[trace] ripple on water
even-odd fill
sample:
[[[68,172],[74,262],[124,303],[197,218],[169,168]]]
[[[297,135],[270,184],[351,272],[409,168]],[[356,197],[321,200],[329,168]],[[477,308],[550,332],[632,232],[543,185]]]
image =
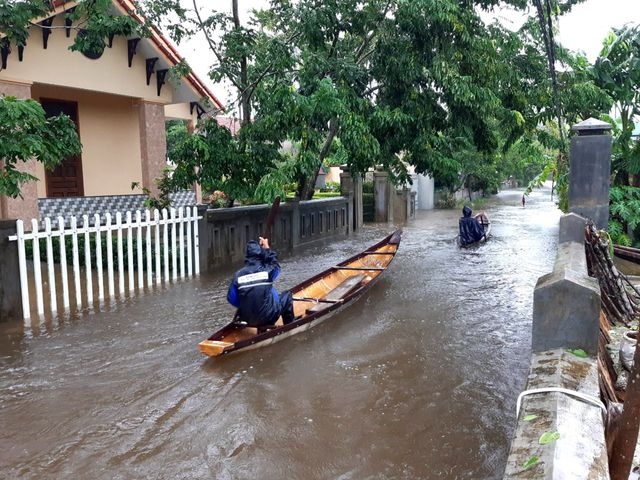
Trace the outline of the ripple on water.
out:
[[[13,448],[0,450],[0,471],[6,476],[76,478],[145,478],[406,478],[501,478],[514,422],[514,401],[524,382],[529,358],[532,294],[537,277],[550,270],[555,253],[558,214],[546,191],[533,192],[524,210],[520,205],[521,191],[502,192],[485,210],[494,223],[492,240],[477,248],[465,250],[455,246],[458,211],[419,212],[415,221],[405,227],[401,250],[385,275],[359,302],[312,330],[267,348],[213,361],[201,358],[196,342],[228,321],[234,311],[225,302],[230,268],[95,311],[75,312],[44,328],[0,327],[0,439]],[[393,227],[368,224],[361,232],[342,241],[309,247],[299,254],[283,258],[279,289],[287,288],[378,240]]]

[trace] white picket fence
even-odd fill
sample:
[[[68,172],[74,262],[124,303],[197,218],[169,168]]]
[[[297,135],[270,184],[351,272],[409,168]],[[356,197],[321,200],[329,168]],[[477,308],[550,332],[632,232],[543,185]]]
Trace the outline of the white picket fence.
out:
[[[70,227],[65,227],[64,218],[58,217],[58,227],[52,228],[50,217],[44,219],[44,230],[39,231],[39,221],[32,219],[32,232],[25,233],[23,220],[16,220],[17,234],[8,238],[18,242],[18,255],[23,312],[25,319],[31,317],[29,282],[26,253],[26,243],[31,240],[33,248],[33,281],[38,315],[43,315],[45,311],[44,293],[39,239],[46,239],[46,245],[49,309],[52,313],[58,311],[58,300],[57,283],[61,285],[63,306],[66,310],[70,305],[70,288],[65,237],[71,237],[72,245],[71,249],[74,299],[79,308],[83,305],[83,283],[86,305],[94,303],[94,279],[97,283],[97,300],[105,299],[105,278],[103,264],[103,254],[107,254],[106,283],[108,298],[116,294],[116,275],[118,292],[121,296],[127,290],[141,289],[173,280],[199,274],[199,236],[197,207],[183,209],[146,210],[143,215],[140,211],[126,212],[124,223],[121,212],[116,213],[114,223],[111,214],[107,213],[103,225],[98,214],[93,215],[93,227],[87,214],[82,216],[82,226],[78,226],[76,217],[70,217]],[[54,239],[58,239],[60,263],[54,264]],[[80,259],[78,245],[80,241],[84,242],[84,259]],[[106,252],[102,251],[102,234],[106,233]],[[95,265],[92,265],[92,243],[95,250]],[[127,268],[124,267],[124,247],[127,253]],[[59,282],[56,281],[56,267],[60,272]],[[146,270],[144,263],[143,247],[146,252]],[[84,262],[84,272],[81,272],[80,264]],[[115,252],[113,242],[114,234],[116,238]],[[117,261],[117,273],[113,270]],[[134,256],[134,237],[136,246]]]

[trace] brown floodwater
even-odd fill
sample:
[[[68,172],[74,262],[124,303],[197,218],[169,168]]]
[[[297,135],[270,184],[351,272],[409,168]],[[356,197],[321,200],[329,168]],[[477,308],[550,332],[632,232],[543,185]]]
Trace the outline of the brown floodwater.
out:
[[[524,386],[530,357],[532,294],[537,278],[551,269],[556,250],[558,211],[545,190],[533,193],[523,210],[520,191],[503,191],[485,209],[493,223],[493,239],[478,248],[462,250],[455,246],[458,210],[418,211],[416,220],[405,226],[401,248],[389,270],[357,303],[317,327],[272,346],[219,359],[205,359],[196,344],[230,319],[233,309],[224,301],[230,269],[25,326],[20,322],[0,325],[0,478],[185,479],[501,479],[514,426],[516,396]],[[390,232],[394,226],[375,224],[346,239],[310,248],[282,260],[281,288],[289,287],[362,249]]]

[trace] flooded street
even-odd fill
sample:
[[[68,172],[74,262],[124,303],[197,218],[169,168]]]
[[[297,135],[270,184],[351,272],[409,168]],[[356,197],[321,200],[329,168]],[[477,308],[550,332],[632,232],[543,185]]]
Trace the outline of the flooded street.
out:
[[[551,270],[556,248],[559,213],[546,190],[533,192],[523,210],[520,191],[503,191],[485,209],[493,224],[493,239],[479,247],[463,251],[455,246],[458,210],[418,211],[417,219],[405,227],[399,253],[381,280],[356,303],[318,327],[269,347],[219,359],[206,359],[196,345],[231,318],[233,311],[224,298],[232,270],[225,270],[139,296],[25,329],[21,323],[0,325],[0,478],[189,479],[501,479],[514,425],[516,397],[524,386],[529,363],[533,288],[538,277]],[[287,288],[363,249],[391,232],[392,225],[366,225],[362,232],[338,242],[313,247],[284,259],[278,287]]]

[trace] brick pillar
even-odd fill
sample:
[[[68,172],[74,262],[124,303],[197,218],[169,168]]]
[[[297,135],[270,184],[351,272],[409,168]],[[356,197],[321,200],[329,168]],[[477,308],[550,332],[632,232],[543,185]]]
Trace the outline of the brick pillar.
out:
[[[142,186],[149,189],[154,196],[158,194],[158,190],[156,182],[162,175],[163,169],[167,166],[166,157],[166,139],[165,126],[164,105],[156,103],[147,102],[142,100],[139,105],[139,120],[141,155],[142,177]]]
[[[39,219],[38,201],[36,182],[28,182],[21,187],[22,198],[19,197],[15,199],[4,196],[0,196],[0,219],[21,219],[25,221],[25,229],[30,230],[30,220],[33,218]],[[9,82],[0,80],[0,95],[7,96],[12,96],[22,99],[26,99],[31,98],[31,84]],[[18,163],[18,169],[23,172],[28,173],[35,176],[37,164],[36,159],[32,159],[25,162]]]

